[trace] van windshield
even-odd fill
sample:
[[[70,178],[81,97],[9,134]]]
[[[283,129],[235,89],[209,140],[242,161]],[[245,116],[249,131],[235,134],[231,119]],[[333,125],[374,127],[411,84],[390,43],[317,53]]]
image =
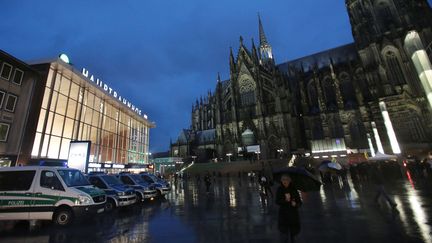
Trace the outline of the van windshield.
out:
[[[148,176],[150,176],[153,180],[158,182],[162,181],[162,180],[153,174],[148,174]]]
[[[141,184],[146,184],[146,183],[140,176],[136,174],[132,174],[131,177],[137,182]]]
[[[61,177],[67,186],[69,187],[84,186],[91,185],[89,182],[82,173],[78,170],[58,170],[58,172]]]
[[[146,181],[148,183],[152,183],[157,182],[151,177],[149,176],[151,175],[145,174],[143,176],[142,174],[142,179]]]
[[[120,180],[113,176],[105,175],[106,176],[102,176],[103,180],[109,185],[111,186],[115,185],[119,185],[123,184]]]

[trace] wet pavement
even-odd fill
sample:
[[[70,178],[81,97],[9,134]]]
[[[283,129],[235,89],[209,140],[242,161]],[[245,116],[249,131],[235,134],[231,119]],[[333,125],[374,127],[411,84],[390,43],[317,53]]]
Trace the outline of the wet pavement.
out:
[[[214,178],[210,194],[206,194],[204,183],[199,183],[193,179],[174,183],[172,192],[163,200],[159,200],[101,216],[87,221],[77,223],[67,228],[60,228],[48,223],[38,224],[31,227],[26,223],[2,223],[0,229],[0,242],[111,242],[115,243],[120,242],[279,242],[279,235],[277,224],[277,216],[278,208],[271,199],[266,201],[260,194],[258,183],[250,182],[248,178]],[[413,181],[407,177],[403,180],[398,180],[385,186],[398,205],[396,211],[391,209],[383,200],[378,204],[374,203],[375,187],[369,183],[353,184],[351,180],[324,186],[320,192],[302,194],[304,203],[300,210],[302,230],[296,242],[423,242],[432,243],[432,183],[430,178]]]

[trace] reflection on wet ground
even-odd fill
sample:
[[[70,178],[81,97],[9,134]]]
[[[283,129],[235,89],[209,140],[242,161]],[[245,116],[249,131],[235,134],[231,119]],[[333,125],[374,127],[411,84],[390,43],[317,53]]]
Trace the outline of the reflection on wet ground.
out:
[[[25,223],[11,224],[13,223],[1,224],[0,233],[0,242],[145,242],[277,242],[279,238],[277,223],[277,208],[272,199],[268,199],[260,193],[258,184],[245,178],[214,178],[210,194],[205,193],[205,183],[194,180],[173,182],[173,191],[164,199],[108,214],[85,222],[77,223],[68,228],[59,228],[47,223],[30,227]],[[302,194],[304,203],[300,211],[302,222],[302,231],[298,238],[298,242],[421,242],[432,243],[432,185],[431,180],[422,179],[417,181],[410,181],[408,175],[406,180],[397,181],[386,186],[387,190],[394,198],[397,204],[397,211],[393,210],[383,201],[378,204],[374,203],[375,189],[372,184],[354,184],[350,181],[325,186],[318,192]]]

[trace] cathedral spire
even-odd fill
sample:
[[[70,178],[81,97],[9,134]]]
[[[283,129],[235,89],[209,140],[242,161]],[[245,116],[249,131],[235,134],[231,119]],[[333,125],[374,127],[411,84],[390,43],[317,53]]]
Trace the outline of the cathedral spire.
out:
[[[272,64],[274,63],[273,59],[272,48],[270,44],[269,44],[265,35],[264,30],[261,19],[259,14],[258,13],[259,26],[260,46],[259,48],[261,57],[260,64]]]
[[[220,83],[221,81],[220,74],[218,71],[217,78],[217,83]]]
[[[261,21],[260,15],[258,12],[259,28],[259,32],[260,42],[260,46],[269,45],[269,44],[265,35],[264,29]]]
[[[252,56],[254,60],[254,62],[258,62],[258,56],[256,47],[254,41],[253,37],[252,40]]]
[[[230,47],[230,58],[229,56],[230,62],[230,68],[231,72],[234,72],[235,68],[235,61],[233,53],[232,47]]]

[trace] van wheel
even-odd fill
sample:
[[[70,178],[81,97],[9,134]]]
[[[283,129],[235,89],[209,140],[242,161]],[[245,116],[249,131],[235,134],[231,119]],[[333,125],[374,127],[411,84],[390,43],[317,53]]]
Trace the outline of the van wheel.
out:
[[[110,212],[115,209],[116,205],[114,201],[115,200],[109,199],[106,202],[105,206],[105,210],[106,212]]]
[[[73,214],[71,210],[67,208],[60,208],[59,210],[58,208],[54,214],[53,219],[54,223],[60,226],[66,226],[72,223],[73,219]]]

